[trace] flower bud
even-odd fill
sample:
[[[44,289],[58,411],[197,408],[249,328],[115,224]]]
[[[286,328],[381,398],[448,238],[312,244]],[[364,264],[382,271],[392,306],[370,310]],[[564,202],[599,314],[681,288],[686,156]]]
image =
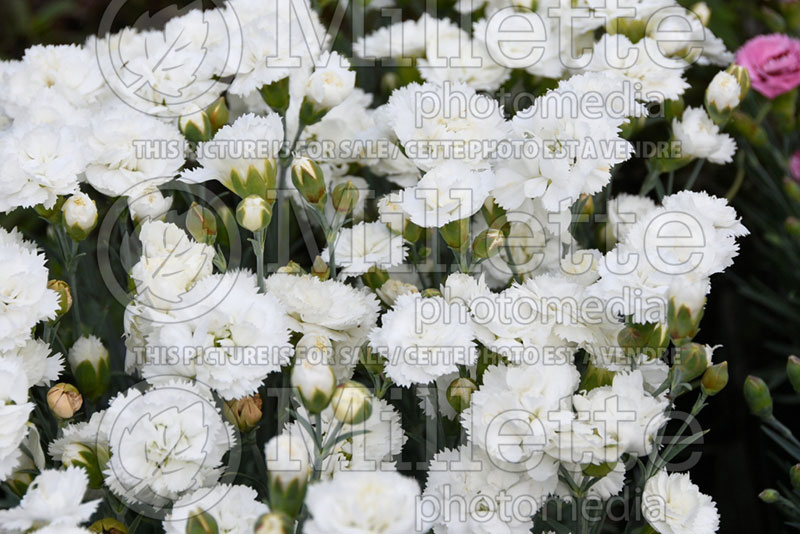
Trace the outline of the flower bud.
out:
[[[369,418],[372,412],[371,395],[365,386],[355,381],[349,381],[336,387],[331,403],[333,409],[334,417],[338,420],[344,423],[353,425],[358,424]]]
[[[720,71],[714,77],[706,90],[705,97],[705,106],[708,113],[712,120],[719,125],[724,125],[730,118],[734,109],[739,106],[741,99],[741,89],[736,78],[731,74],[725,71]]]
[[[81,408],[83,399],[77,388],[71,384],[63,383],[59,383],[50,388],[47,394],[47,403],[52,413],[57,417],[61,419],[69,419]]]
[[[425,288],[421,293],[422,297],[425,298],[431,298],[442,297],[442,294],[440,290],[435,288]]]
[[[740,102],[744,100],[750,89],[751,84],[750,80],[749,71],[744,67],[736,64],[732,64],[725,70],[735,78],[740,89]]]
[[[310,334],[306,334],[299,339],[296,345],[295,352],[296,358],[301,359],[308,359],[315,363],[325,363],[330,364],[333,360],[333,347],[329,338],[323,335]]]
[[[505,244],[505,236],[501,230],[490,228],[480,233],[473,241],[472,248],[475,258],[484,260],[496,255]]]
[[[277,178],[277,168],[274,160],[270,159],[263,159],[263,167],[254,165],[249,166],[244,177],[236,170],[231,170],[228,181],[224,182],[225,186],[241,198],[245,198],[251,195],[254,195],[262,197],[271,203],[275,201]]]
[[[500,228],[506,224],[506,210],[499,206],[495,201],[493,197],[488,197],[484,202],[481,212],[487,224],[491,228]]]
[[[790,355],[787,360],[786,372],[790,383],[795,391],[795,392],[800,393],[800,358],[794,355]]]
[[[800,184],[797,180],[787,177],[783,178],[783,189],[787,196],[796,202],[800,203]]]
[[[68,359],[72,373],[77,383],[79,390],[90,400],[96,400],[106,391],[110,382],[110,374],[109,353],[97,336],[90,335],[81,337],[74,343],[69,352]]]
[[[172,197],[163,195],[157,188],[139,197],[128,197],[128,207],[131,217],[135,222],[147,220],[163,220],[172,205]]]
[[[290,260],[286,265],[277,269],[277,273],[296,275],[302,275],[307,274],[302,267],[294,261]]]
[[[732,120],[730,124],[735,132],[744,137],[752,144],[757,147],[765,146],[769,140],[765,130],[754,118],[739,110],[733,112]]]
[[[316,361],[312,358],[298,358],[292,370],[291,381],[301,400],[308,411],[313,414],[321,413],[330,403],[336,387],[336,378],[331,366],[323,361]]]
[[[758,496],[761,501],[768,504],[772,504],[776,502],[780,499],[780,495],[778,491],[774,489],[766,489],[760,492]]]
[[[455,251],[465,251],[470,244],[469,237],[469,217],[464,219],[453,221],[440,228],[440,232],[446,244]]]
[[[380,288],[376,290],[376,293],[387,306],[392,306],[396,300],[398,298],[402,295],[410,293],[418,293],[419,289],[415,286],[411,284],[403,282],[397,279],[389,278]]]
[[[98,534],[127,534],[128,530],[124,524],[113,518],[104,518],[94,522],[89,528],[89,531]]]
[[[379,289],[383,284],[389,280],[389,276],[386,271],[373,265],[371,266],[367,272],[361,275],[362,280],[366,286],[374,290]]]
[[[217,221],[213,212],[194,201],[190,206],[186,216],[186,227],[191,236],[199,243],[208,244],[213,244],[217,236]]]
[[[682,381],[688,382],[702,375],[707,369],[709,364],[709,360],[706,347],[697,343],[688,343],[676,348],[676,355],[673,368],[679,375]]]
[[[66,230],[72,239],[76,241],[80,241],[86,238],[91,232],[97,224],[98,214],[95,202],[87,195],[81,192],[77,192],[66,199],[61,209]]]
[[[242,432],[246,433],[253,429],[262,418],[262,398],[257,394],[238,399],[228,400],[224,402],[223,413],[227,419]]]
[[[289,84],[289,77],[287,76],[279,80],[261,87],[259,91],[264,102],[274,111],[282,115],[287,111],[290,103]]]
[[[312,265],[311,273],[315,276],[324,281],[330,279],[330,268],[326,262],[319,256],[320,255],[316,256]]]
[[[271,220],[272,214],[272,209],[268,202],[262,197],[255,195],[251,195],[241,200],[236,209],[236,219],[240,226],[252,232],[256,232],[262,230],[268,226]]]
[[[691,6],[690,10],[696,15],[703,25],[703,26],[707,26],[710,20],[711,16],[711,10],[704,0],[700,2],[698,2]]]
[[[314,109],[321,110],[328,110],[342,103],[354,91],[356,75],[354,71],[349,70],[349,60],[334,52],[329,54],[324,54],[320,59],[320,63],[325,65],[316,69],[308,80],[305,93],[306,101],[311,103]]]
[[[800,219],[793,216],[789,216],[784,222],[784,228],[787,233],[791,236],[796,237],[800,237]]]
[[[60,458],[63,465],[81,467],[86,471],[89,481],[89,486],[94,489],[102,488],[104,481],[104,477],[102,472],[106,465],[107,460],[107,456],[98,455],[98,451],[88,445],[77,442],[72,442],[66,446]]]
[[[694,338],[699,330],[699,325],[704,312],[703,306],[693,302],[688,305],[681,303],[677,303],[674,297],[670,299],[668,306],[668,325],[669,335],[676,344],[680,344],[686,341]],[[705,304],[703,299],[702,304]]]
[[[323,209],[327,195],[324,174],[321,168],[318,164],[306,157],[296,159],[292,166],[292,180],[295,187],[300,193],[309,203],[318,207],[318,209]]]
[[[276,436],[265,444],[265,456],[269,484],[270,506],[273,511],[280,511],[291,517],[295,516],[302,505],[305,487],[311,473],[311,464],[306,444],[301,437],[288,433],[284,433]]]
[[[746,378],[744,385],[744,396],[751,413],[763,419],[767,419],[772,416],[773,402],[768,388],[765,382],[761,379],[751,375]]]
[[[355,208],[359,198],[359,191],[349,179],[347,182],[337,185],[332,192],[332,203],[337,212],[346,215],[351,213]]]
[[[224,97],[220,97],[206,109],[206,113],[210,121],[212,129],[215,132],[227,124],[229,117],[229,111]]]
[[[800,464],[796,464],[790,468],[790,480],[792,487],[796,490],[800,489]]]
[[[48,289],[55,291],[58,295],[59,308],[56,312],[57,316],[60,317],[66,314],[71,308],[73,301],[69,285],[65,282],[61,280],[49,280],[47,285]]]
[[[461,413],[470,406],[472,394],[478,389],[477,384],[469,378],[461,377],[453,381],[448,387],[446,391],[446,397],[448,402],[457,413]]]
[[[197,111],[181,116],[178,121],[179,130],[184,136],[188,140],[195,143],[209,141],[213,135],[213,127],[210,119],[206,111],[197,108]]]
[[[218,534],[219,531],[217,523],[213,516],[207,512],[198,509],[198,510],[190,514],[186,526],[186,534]]]
[[[292,523],[290,519],[284,514],[279,512],[270,512],[263,515],[257,520],[254,531],[254,534],[290,534],[294,531],[291,527]]]
[[[711,396],[715,395],[724,389],[728,382],[728,361],[713,365],[707,369],[703,375],[701,382],[701,388],[707,395]]]

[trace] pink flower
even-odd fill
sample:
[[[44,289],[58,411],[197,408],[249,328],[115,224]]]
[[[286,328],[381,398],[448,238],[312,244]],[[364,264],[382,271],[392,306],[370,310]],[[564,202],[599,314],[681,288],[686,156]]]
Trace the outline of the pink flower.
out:
[[[755,37],[746,42],[737,52],[736,63],[747,68],[750,75],[752,87],[759,92],[770,99],[787,92],[800,85],[800,40],[780,34],[769,34]]]
[[[800,149],[791,156],[789,164],[790,172],[795,181],[800,182]]]

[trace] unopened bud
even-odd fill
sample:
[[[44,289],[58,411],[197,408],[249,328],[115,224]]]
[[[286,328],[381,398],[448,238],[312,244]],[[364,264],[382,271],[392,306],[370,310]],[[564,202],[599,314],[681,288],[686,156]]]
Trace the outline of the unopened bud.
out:
[[[389,276],[386,271],[373,265],[369,269],[368,271],[361,276],[362,280],[366,286],[374,290],[379,289],[383,284],[389,280]]]
[[[796,490],[800,489],[800,464],[796,464],[790,468],[790,480],[792,487]]]
[[[198,109],[197,111],[180,117],[178,123],[180,132],[190,141],[195,143],[209,141],[213,135],[213,127],[210,119],[206,111]]]
[[[440,290],[435,288],[426,288],[421,292],[421,296],[424,298],[433,298],[442,297],[442,294]]]
[[[411,284],[403,282],[397,279],[389,278],[380,288],[376,290],[376,293],[386,305],[393,306],[396,300],[402,295],[410,293],[419,293],[419,289],[415,286]]]
[[[697,343],[689,343],[676,348],[676,360],[673,368],[679,373],[682,380],[688,382],[700,376],[707,370],[709,362],[706,347]]]
[[[333,362],[334,349],[331,341],[327,336],[314,334],[306,334],[299,339],[296,345],[295,354],[298,359],[307,359],[315,363],[325,363],[329,364]]]
[[[59,317],[63,316],[71,309],[73,301],[69,285],[65,282],[61,280],[50,280],[47,285],[48,289],[55,291],[58,295],[58,299],[59,307],[56,313]]]
[[[477,384],[469,378],[461,377],[453,381],[448,387],[446,393],[446,397],[448,402],[457,413],[461,413],[470,406],[472,394],[478,389]]]
[[[186,524],[186,534],[218,534],[219,532],[218,526],[216,521],[210,513],[199,509],[190,514]]]
[[[236,399],[225,401],[223,412],[227,419],[242,432],[246,433],[253,429],[259,423],[262,418],[262,398],[258,394]]]
[[[762,379],[751,375],[746,378],[743,391],[746,402],[751,412],[755,415],[763,419],[769,419],[772,415],[773,403],[769,389],[766,384]]]
[[[290,103],[289,84],[289,77],[287,76],[279,80],[267,85],[262,86],[259,91],[265,103],[274,111],[282,115],[287,111]]]
[[[295,262],[290,260],[286,265],[277,269],[277,273],[296,275],[302,275],[306,274],[304,270],[300,265]]]
[[[725,71],[720,71],[715,76],[707,88],[705,95],[705,106],[709,115],[714,122],[719,125],[723,125],[727,123],[733,112],[739,105],[741,101],[741,89],[736,78],[731,74]]]
[[[57,417],[61,419],[70,419],[81,408],[83,399],[80,393],[76,387],[70,384],[64,383],[59,383],[50,388],[47,394],[47,403],[52,413]]]
[[[800,236],[800,219],[793,216],[788,216],[784,223],[784,228],[788,234],[794,237]]]
[[[295,516],[302,505],[305,487],[311,473],[312,468],[306,444],[302,438],[292,433],[282,433],[269,440],[265,446],[265,457],[269,484],[270,508],[274,511],[280,511],[291,517]]]
[[[137,197],[128,197],[128,209],[133,220],[137,222],[148,220],[164,220],[168,211],[172,205],[172,197],[163,195],[158,189],[154,189]]]
[[[323,170],[317,163],[305,157],[296,159],[292,167],[292,180],[295,187],[306,200],[311,204],[316,206],[321,209],[324,205],[327,194]]]
[[[213,212],[194,201],[190,206],[186,216],[186,220],[185,224],[188,231],[195,241],[204,244],[213,244],[217,236],[217,221]]]
[[[81,337],[74,343],[69,352],[68,359],[71,370],[80,391],[90,400],[96,400],[106,391],[110,383],[110,374],[109,353],[97,336],[90,335]]]
[[[210,121],[213,132],[218,130],[227,124],[229,117],[229,111],[224,97],[220,97],[206,109],[206,113]]]
[[[707,395],[712,396],[717,394],[725,388],[728,382],[728,361],[713,365],[707,369],[703,375],[701,382],[701,388]]]
[[[128,530],[126,526],[115,518],[104,518],[94,522],[89,528],[90,531],[97,534],[127,534]]]
[[[372,412],[371,395],[365,386],[355,381],[349,381],[337,387],[331,402],[335,418],[343,423],[353,425],[358,424],[369,418]]]
[[[506,221],[506,210],[499,206],[495,201],[493,197],[488,197],[484,202],[481,212],[487,224],[492,228],[502,228]]]
[[[76,241],[82,241],[88,236],[97,224],[98,214],[95,202],[87,195],[81,192],[77,192],[66,199],[61,209],[66,230],[72,239]]]
[[[283,513],[273,511],[263,515],[257,520],[254,531],[254,534],[290,534],[293,532],[291,520]]]
[[[760,492],[758,496],[761,501],[768,504],[772,504],[777,502],[780,498],[780,495],[778,491],[774,489],[766,489]]]
[[[676,344],[680,344],[686,341],[694,338],[699,330],[699,326],[704,312],[704,300],[700,303],[693,303],[690,305],[678,302],[674,297],[670,299],[668,306],[668,330],[670,336]]]
[[[800,358],[794,355],[790,355],[787,360],[786,372],[790,383],[795,391],[795,392],[800,393]]]
[[[236,219],[240,226],[252,232],[256,232],[262,230],[268,226],[271,220],[272,214],[272,209],[269,203],[263,197],[255,195],[251,195],[241,200],[236,209]]]
[[[349,180],[347,182],[337,185],[332,192],[332,203],[337,212],[345,215],[351,213],[356,207],[359,197],[359,192],[355,185]]]
[[[691,6],[690,10],[696,15],[703,25],[703,26],[707,26],[710,20],[711,16],[711,10],[705,2],[701,1]]]
[[[749,71],[744,67],[736,64],[732,64],[725,70],[736,79],[740,89],[740,102],[744,100],[750,89],[751,85]]]
[[[336,378],[332,368],[329,364],[323,361],[315,361],[309,358],[298,358],[292,370],[291,381],[301,400],[308,411],[313,414],[321,413],[330,403],[336,387]]]
[[[440,228],[440,232],[446,244],[452,249],[456,251],[465,251],[470,244],[469,235],[469,218],[464,218],[446,224]]]
[[[312,265],[311,274],[324,281],[329,279],[331,274],[329,265],[319,256],[316,256]]]
[[[500,229],[493,229],[491,228],[478,234],[473,242],[472,247],[473,253],[476,258],[484,260],[496,255],[505,244],[505,237],[503,233]]]

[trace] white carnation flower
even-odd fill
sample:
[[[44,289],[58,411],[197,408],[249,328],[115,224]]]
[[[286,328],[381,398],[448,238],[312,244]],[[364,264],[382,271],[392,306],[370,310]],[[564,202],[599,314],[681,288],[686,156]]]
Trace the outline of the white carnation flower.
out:
[[[731,74],[724,71],[720,71],[715,76],[710,83],[707,89],[706,96],[707,101],[712,104],[719,110],[734,109],[739,105],[741,97],[741,88],[736,78]]]
[[[408,387],[414,384],[426,384],[443,375],[457,371],[459,365],[473,365],[477,358],[477,351],[473,339],[474,335],[467,309],[458,302],[449,303],[441,297],[423,298],[418,292],[399,296],[392,309],[382,316],[382,325],[369,333],[370,345],[376,352],[386,358],[386,374],[398,385]]]
[[[336,52],[325,51],[316,62],[319,66],[309,78],[306,87],[306,98],[321,109],[330,109],[342,103],[352,92],[355,86],[356,73],[350,70],[350,64],[348,60]]]
[[[270,293],[259,293],[255,274],[242,270],[208,276],[191,288],[183,297],[187,307],[171,311],[172,322],[154,324],[146,339],[145,352],[152,351],[152,358],[145,359],[141,375],[150,380],[178,375],[193,378],[217,391],[225,399],[239,398],[255,393],[266,377],[288,362],[292,354],[292,348],[289,343],[290,323],[282,304]],[[178,361],[167,357],[167,350],[177,350]]]
[[[153,506],[162,506],[188,492],[215,484],[221,473],[223,456],[234,446],[233,428],[223,418],[207,391],[196,385],[180,381],[173,381],[160,384],[144,392],[132,388],[112,399],[102,424],[109,428],[109,447],[111,457],[104,472],[106,484],[116,495],[129,502],[140,502]]]
[[[139,197],[145,191],[172,180],[178,173],[185,161],[184,146],[185,140],[176,125],[170,125],[118,102],[113,102],[99,110],[91,124],[91,132],[87,141],[91,156],[86,172],[86,179],[97,191],[112,197],[122,196]]]
[[[681,155],[697,158],[703,158],[713,163],[719,164],[730,163],[733,159],[737,146],[733,138],[729,134],[721,133],[718,126],[713,122],[704,109],[690,107],[685,110],[681,119],[673,118],[672,127],[675,141],[679,143]]]
[[[416,185],[403,191],[401,205],[404,211],[414,223],[422,227],[441,227],[450,222],[469,217],[479,211],[494,184],[494,175],[489,171],[474,171],[466,164],[455,159],[441,164],[428,171]]]
[[[719,515],[716,505],[711,497],[700,492],[698,486],[692,482],[688,474],[682,473],[669,473],[662,469],[646,482],[642,498],[642,511],[647,522],[660,534],[713,534],[719,529]]]
[[[64,360],[60,353],[52,354],[52,348],[46,342],[36,339],[30,339],[20,347],[7,351],[0,351],[0,359],[15,359],[21,362],[25,372],[28,386],[45,386],[56,380],[64,368]]]
[[[26,124],[20,127],[17,122],[0,136],[0,185],[4,192],[0,201],[0,212],[9,212],[18,207],[29,207],[41,205],[49,209],[54,205],[59,195],[69,195],[78,191],[79,178],[86,168],[87,160],[87,151],[82,145],[80,134],[76,129],[58,124],[46,125]]]
[[[356,276],[365,273],[372,267],[384,269],[402,264],[407,254],[402,236],[392,233],[387,226],[379,222],[373,222],[369,223],[361,222],[349,228],[342,229],[337,236],[334,247],[336,266],[342,268],[341,273],[344,277]],[[321,255],[325,262],[330,262],[330,249],[326,246]]]
[[[447,160],[457,158],[474,169],[487,169],[491,158],[496,154],[497,144],[508,136],[509,128],[498,102],[461,83],[448,84],[444,87],[431,83],[419,84],[413,83],[392,92],[385,113],[389,120],[390,127],[412,161],[421,169],[428,170]],[[476,145],[482,149],[473,150]]]
[[[269,512],[269,507],[258,500],[258,496],[255,490],[247,486],[239,485],[220,484],[210,490],[204,489],[185,494],[173,504],[171,513],[164,519],[163,524],[165,534],[186,534],[188,519],[201,510],[211,516],[216,522],[219,532],[230,534],[243,534],[252,532],[259,517],[264,514]]]
[[[543,503],[550,491],[542,492],[536,483],[522,471],[506,468],[490,459],[478,448],[464,445],[454,450],[447,449],[435,455],[429,466],[427,482],[420,503],[421,518],[433,524],[434,534],[454,534],[464,532],[476,534],[493,534],[500,532],[511,534],[528,534],[533,526],[532,517]],[[456,496],[468,504],[463,512],[454,511],[453,500]],[[510,509],[513,502],[515,507],[515,513]]]
[[[31,337],[31,331],[41,320],[54,318],[59,307],[58,294],[47,287],[48,271],[45,265],[45,257],[34,244],[24,240],[17,230],[8,231],[0,227],[0,255],[3,259],[3,268],[0,276],[0,350],[8,350],[23,346]]]
[[[201,167],[182,172],[181,180],[191,183],[200,183],[210,180],[217,180],[231,189],[231,173],[235,171],[241,180],[245,180],[251,167],[263,176],[267,162],[275,160],[279,154],[284,138],[283,126],[281,117],[275,113],[269,113],[265,118],[249,113],[238,118],[233,124],[222,127],[209,142],[197,144],[197,160]]]
[[[82,503],[88,484],[88,477],[83,469],[76,467],[68,467],[63,470],[48,469],[41,472],[33,481],[17,507],[0,511],[0,522],[11,532],[22,532],[47,526],[71,528],[88,521],[100,502],[100,499]]]
[[[626,237],[630,227],[652,211],[656,209],[656,205],[654,201],[647,197],[635,195],[621,194],[608,201],[607,208],[607,214],[608,220],[606,224],[607,232],[612,239],[620,241]]]
[[[304,524],[304,531],[308,534],[348,534],[354,532],[380,532],[386,534],[407,534],[418,532],[416,523],[418,501],[420,494],[419,486],[415,480],[393,472],[343,472],[337,474],[332,480],[319,482],[310,486],[305,501],[312,518]]]

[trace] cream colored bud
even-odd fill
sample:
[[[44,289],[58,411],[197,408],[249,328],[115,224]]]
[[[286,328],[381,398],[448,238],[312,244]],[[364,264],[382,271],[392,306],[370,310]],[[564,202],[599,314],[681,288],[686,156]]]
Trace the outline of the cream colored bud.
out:
[[[78,192],[67,198],[62,207],[62,213],[66,229],[70,236],[76,241],[80,241],[86,238],[91,232],[97,224],[98,216],[97,208],[95,203],[89,196],[82,192]]]
[[[69,419],[81,408],[83,400],[81,394],[75,386],[65,383],[59,383],[49,389],[47,396],[48,405],[52,413],[61,419]]]
[[[369,418],[372,412],[371,395],[365,386],[355,381],[349,381],[337,387],[332,399],[331,404],[336,419],[346,424],[358,424]]]
[[[269,225],[272,215],[272,209],[268,202],[262,197],[255,195],[250,195],[243,199],[236,208],[236,219],[240,226],[252,232],[256,232],[265,228]]]
[[[304,405],[309,412],[313,414],[321,413],[329,404],[336,388],[336,378],[332,367],[323,361],[315,361],[309,358],[298,358],[292,370],[291,379],[292,385],[296,390]]]

